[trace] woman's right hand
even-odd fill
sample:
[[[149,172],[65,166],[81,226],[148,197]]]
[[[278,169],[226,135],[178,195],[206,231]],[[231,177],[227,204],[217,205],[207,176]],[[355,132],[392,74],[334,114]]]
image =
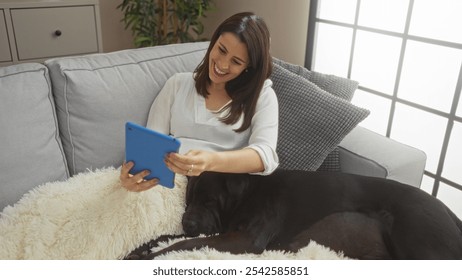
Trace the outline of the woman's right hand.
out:
[[[149,171],[145,170],[133,175],[128,172],[133,168],[134,164],[133,162],[127,162],[122,165],[120,175],[120,180],[123,186],[127,191],[136,192],[140,192],[145,191],[154,187],[154,186],[158,185],[159,181],[157,178],[146,180],[144,178],[149,175]]]

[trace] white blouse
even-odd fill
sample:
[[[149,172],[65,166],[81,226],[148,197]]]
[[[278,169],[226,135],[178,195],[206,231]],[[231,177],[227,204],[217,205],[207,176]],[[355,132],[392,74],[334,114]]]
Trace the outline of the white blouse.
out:
[[[251,148],[258,152],[264,164],[265,170],[257,174],[264,175],[272,173],[277,167],[279,162],[276,150],[278,130],[278,102],[270,79],[266,80],[257,103],[255,114],[248,129],[240,133],[233,131],[241,126],[243,118],[233,125],[227,125],[220,121],[220,117],[226,115],[227,111],[219,113],[206,109],[205,98],[197,93],[192,73],[178,73],[169,78],[163,88],[155,99],[151,107],[147,123],[147,127],[175,137],[181,141],[180,153],[185,153],[191,149],[213,151],[229,151],[241,149],[247,147]]]

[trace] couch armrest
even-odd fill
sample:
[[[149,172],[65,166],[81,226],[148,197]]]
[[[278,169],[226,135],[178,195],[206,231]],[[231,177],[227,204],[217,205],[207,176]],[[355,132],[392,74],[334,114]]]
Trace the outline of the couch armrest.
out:
[[[340,154],[340,164],[342,172],[392,179],[413,186],[420,187],[424,171],[426,160],[426,154],[422,151],[391,139],[367,129],[358,126],[343,139],[339,146]]]

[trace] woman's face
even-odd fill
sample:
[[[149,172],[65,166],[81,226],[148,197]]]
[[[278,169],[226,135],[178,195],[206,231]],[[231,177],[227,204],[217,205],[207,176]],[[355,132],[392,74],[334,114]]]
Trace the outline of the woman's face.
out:
[[[209,77],[213,84],[218,85],[223,85],[227,82],[236,78],[247,68],[249,59],[246,45],[242,42],[239,39],[235,34],[228,32],[221,34],[212,49],[209,56]]]

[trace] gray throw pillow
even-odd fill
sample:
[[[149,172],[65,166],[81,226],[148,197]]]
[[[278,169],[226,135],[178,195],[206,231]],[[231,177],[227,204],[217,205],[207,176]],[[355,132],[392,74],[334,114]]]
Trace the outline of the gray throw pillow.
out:
[[[273,82],[273,88],[278,96],[280,118],[279,131],[279,137],[277,150],[280,161],[280,168],[286,169],[309,170],[317,170],[327,156],[355,126],[369,115],[369,110],[357,107],[345,100],[328,93],[306,79],[287,70],[276,64],[273,69],[273,73],[270,78]]]
[[[359,84],[357,81],[329,74],[325,74],[314,71],[311,71],[301,66],[289,63],[279,59],[273,57],[273,62],[278,65],[289,71],[302,77],[313,83],[322,89],[329,93],[346,100],[351,101],[357,88]]]
[[[289,63],[277,58],[273,58],[273,63],[276,64],[293,73],[308,80],[327,92],[343,99],[351,101],[359,84],[357,81],[333,75],[325,74],[314,71],[311,71],[301,66]],[[326,158],[318,169],[318,171],[340,172],[340,159],[338,146],[333,151],[328,154]]]

